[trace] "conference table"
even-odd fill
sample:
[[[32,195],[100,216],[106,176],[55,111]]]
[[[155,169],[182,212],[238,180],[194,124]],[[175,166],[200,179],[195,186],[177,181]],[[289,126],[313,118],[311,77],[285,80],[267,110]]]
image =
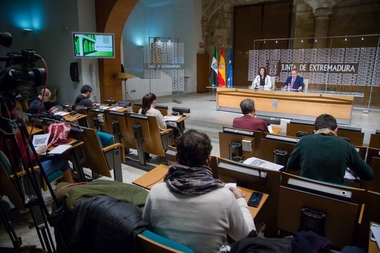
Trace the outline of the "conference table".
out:
[[[216,98],[217,110],[240,112],[240,102],[245,99],[250,98],[254,100],[255,104],[256,114],[277,117],[293,119],[310,120],[314,121],[316,117],[324,113],[332,114],[340,124],[350,124],[353,104],[355,94],[335,93],[337,94],[328,93],[321,91],[321,93],[314,92],[296,92],[280,90],[264,91],[266,90],[256,90],[234,87],[236,88],[218,88]]]
[[[135,184],[144,188],[150,190],[155,184],[164,182],[164,178],[168,171],[169,167],[165,165],[160,164],[142,176],[132,182]],[[263,192],[263,196],[258,207],[257,208],[249,206],[248,207],[253,219],[255,218],[258,213],[265,203],[269,196],[268,194],[264,193]],[[256,191],[238,186],[238,187],[242,192],[243,195],[245,195],[245,199],[248,203],[248,201],[253,192],[257,192]]]

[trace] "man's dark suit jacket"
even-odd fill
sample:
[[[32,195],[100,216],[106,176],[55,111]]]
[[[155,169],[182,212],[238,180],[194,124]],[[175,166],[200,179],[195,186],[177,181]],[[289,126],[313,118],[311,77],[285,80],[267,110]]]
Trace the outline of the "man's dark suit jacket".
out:
[[[304,90],[305,86],[303,81],[303,77],[297,76],[293,85],[293,89],[297,89],[301,86],[302,86],[302,90]],[[288,86],[290,87],[292,79],[292,78],[293,77],[289,76],[283,86],[287,85]]]

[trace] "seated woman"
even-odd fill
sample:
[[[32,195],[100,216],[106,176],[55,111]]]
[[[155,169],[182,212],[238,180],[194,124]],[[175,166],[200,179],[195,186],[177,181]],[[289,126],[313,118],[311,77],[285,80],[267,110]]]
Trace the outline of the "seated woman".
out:
[[[58,156],[54,157],[50,157],[45,159],[41,158],[41,163],[44,170],[47,176],[48,176],[60,169],[63,173],[63,181],[70,183],[73,183],[72,173],[68,161]],[[18,147],[14,147],[13,143],[9,142],[8,147],[12,156],[13,161],[18,165],[22,160],[28,160],[25,150],[28,148],[24,143],[21,133],[17,127],[14,131],[18,145]],[[28,118],[25,113],[20,110],[15,109],[15,118],[21,119],[26,123],[28,122]],[[36,150],[36,154],[40,155],[46,152],[47,148],[48,147],[44,146]],[[17,148],[23,153],[22,158],[20,158],[16,149]],[[35,158],[32,153],[31,158],[34,162]],[[4,147],[1,147],[1,150],[4,150]]]
[[[174,137],[175,139],[181,135],[179,128],[175,126],[169,125],[165,122],[164,118],[161,112],[155,108],[157,101],[156,95],[152,93],[148,93],[143,97],[142,102],[142,108],[139,109],[138,113],[150,116],[155,116],[157,120],[157,124],[158,124],[160,130],[164,130],[168,128],[173,128]]]
[[[150,116],[155,116],[157,120],[157,124],[158,124],[160,130],[164,130],[167,129],[167,125],[162,114],[159,110],[155,109],[156,104],[157,100],[156,95],[152,93],[149,93],[145,95],[142,100],[142,108],[139,109],[138,113]]]
[[[258,72],[258,74],[253,81],[251,86],[248,88],[252,89],[269,90],[273,89],[272,88],[272,85],[271,78],[267,73],[267,72],[266,68],[262,67],[261,67]]]

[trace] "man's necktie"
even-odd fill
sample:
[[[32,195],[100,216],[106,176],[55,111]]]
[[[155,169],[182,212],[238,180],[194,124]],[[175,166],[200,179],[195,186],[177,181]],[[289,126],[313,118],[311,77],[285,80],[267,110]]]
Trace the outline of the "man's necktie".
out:
[[[293,87],[295,79],[292,79],[290,87],[290,89],[293,89]]]

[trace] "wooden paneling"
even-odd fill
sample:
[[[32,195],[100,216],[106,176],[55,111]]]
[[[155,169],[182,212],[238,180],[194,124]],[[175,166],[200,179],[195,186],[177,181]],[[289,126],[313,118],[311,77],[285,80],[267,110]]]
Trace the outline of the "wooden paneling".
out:
[[[197,54],[197,93],[204,93],[208,92],[208,89],[205,87],[210,85],[209,75],[210,71],[210,67],[209,56],[206,52],[206,54]]]
[[[96,21],[97,27],[97,31],[100,32],[115,33],[115,58],[111,59],[99,59],[99,71],[100,93],[100,101],[110,98],[117,100],[122,100],[122,80],[115,78],[115,73],[120,72],[121,62],[121,56],[120,47],[123,30],[128,17],[139,0],[110,0],[112,1],[95,0]],[[125,50],[124,53],[128,53]]]
[[[248,80],[248,73],[249,51],[250,50],[254,49],[254,40],[261,39],[288,38],[290,35],[292,6],[290,1],[285,1],[261,4],[238,6],[234,7],[233,38],[233,42],[234,56],[233,60],[234,72],[234,81],[235,85],[243,86],[247,86],[251,83]],[[279,43],[256,43],[255,49],[277,49],[288,48],[288,41],[279,41]]]
[[[239,109],[239,105],[242,100],[248,98],[252,98],[255,102],[256,111],[260,111],[262,113],[277,113],[293,115],[308,116],[316,117],[317,116],[324,112],[330,112],[336,119],[350,120],[353,101],[353,96],[334,95],[313,93],[292,92],[272,91],[265,91],[231,88],[217,88],[217,106],[220,107],[234,108]],[[274,100],[278,105],[273,106]],[[331,108],[335,108],[332,112]]]

